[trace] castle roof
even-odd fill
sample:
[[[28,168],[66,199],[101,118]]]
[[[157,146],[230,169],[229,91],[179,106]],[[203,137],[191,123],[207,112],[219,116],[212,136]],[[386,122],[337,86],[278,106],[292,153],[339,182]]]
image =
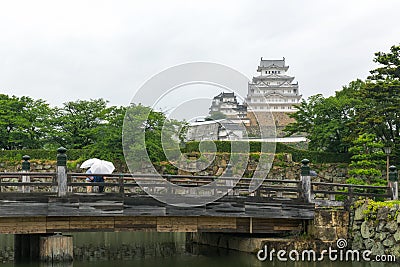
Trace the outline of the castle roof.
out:
[[[261,75],[253,77],[253,82],[261,80],[286,80],[293,81],[294,77],[286,75],[270,74],[268,75]]]
[[[282,69],[286,71],[286,70],[290,67],[285,65],[285,58],[284,58],[281,60],[270,60],[272,59],[265,60],[262,58],[261,57],[260,64],[258,67],[257,71],[260,72],[261,70],[273,68],[276,69]]]
[[[269,59],[265,60],[262,58],[261,57],[260,63],[260,67],[267,67],[274,66],[281,67],[285,67],[285,61],[284,57],[282,60],[271,60]]]
[[[221,93],[213,98],[216,99],[221,99],[225,97],[232,97],[236,98],[233,92],[231,93],[221,92],[223,93]]]

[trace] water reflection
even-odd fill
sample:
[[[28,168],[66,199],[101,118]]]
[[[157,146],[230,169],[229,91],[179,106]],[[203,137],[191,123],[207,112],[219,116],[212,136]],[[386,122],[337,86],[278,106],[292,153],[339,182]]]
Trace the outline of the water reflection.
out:
[[[136,233],[87,233],[72,234],[74,237],[74,258],[79,261],[88,261],[121,260],[148,259],[158,257],[164,258],[176,255],[181,255],[186,253],[185,242],[187,236],[183,233],[155,233],[151,232],[145,233],[138,232]]]
[[[73,263],[15,263],[11,261],[0,263],[0,267],[82,267],[87,266],[92,267],[107,267],[105,266],[124,267],[140,266],[147,267],[159,266],[166,267],[201,267],[205,266],[210,267],[221,267],[225,266],[234,267],[244,267],[249,266],[260,267],[264,266],[273,267],[315,267],[319,266],[336,267],[387,267],[398,266],[398,264],[371,263],[365,262],[328,262],[330,261],[312,263],[308,262],[262,262],[258,261],[255,255],[205,246],[200,246],[186,243],[186,235],[182,233],[146,233],[73,233],[74,241],[75,259]],[[0,255],[4,255],[5,252],[12,253],[13,243],[13,235],[0,235]]]

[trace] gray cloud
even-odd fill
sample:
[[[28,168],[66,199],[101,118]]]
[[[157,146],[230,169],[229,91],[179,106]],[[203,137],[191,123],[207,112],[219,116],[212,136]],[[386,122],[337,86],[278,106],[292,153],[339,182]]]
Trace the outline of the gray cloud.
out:
[[[112,105],[127,105],[137,89],[154,74],[176,64],[193,61],[210,61],[227,65],[240,71],[250,78],[255,72],[260,57],[269,58],[286,58],[290,73],[295,76],[300,85],[300,89],[305,97],[318,93],[330,95],[352,80],[366,77],[369,70],[375,67],[372,61],[374,52],[388,50],[391,45],[399,43],[396,18],[400,3],[394,0],[380,1],[310,1],[244,1],[208,1],[30,1],[0,1],[0,93],[23,95],[45,99],[52,104],[57,105],[70,100],[105,97]]]

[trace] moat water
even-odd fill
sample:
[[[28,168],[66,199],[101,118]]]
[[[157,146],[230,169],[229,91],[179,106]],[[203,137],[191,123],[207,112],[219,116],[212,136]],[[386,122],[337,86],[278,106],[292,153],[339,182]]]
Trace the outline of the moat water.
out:
[[[255,254],[246,253],[207,246],[201,246],[187,243],[185,233],[74,233],[74,261],[70,263],[19,263],[13,261],[13,235],[0,235],[0,267],[45,267],[49,266],[70,267],[81,267],[85,266],[102,267],[110,266],[117,267],[139,266],[148,267],[158,266],[167,267],[195,267],[210,266],[221,267],[225,266],[234,267],[267,266],[282,267],[298,267],[302,266],[309,267],[319,266],[338,267],[384,267],[400,266],[396,263],[356,262],[332,262],[328,261],[320,262],[281,262],[276,260],[272,261],[259,261]]]

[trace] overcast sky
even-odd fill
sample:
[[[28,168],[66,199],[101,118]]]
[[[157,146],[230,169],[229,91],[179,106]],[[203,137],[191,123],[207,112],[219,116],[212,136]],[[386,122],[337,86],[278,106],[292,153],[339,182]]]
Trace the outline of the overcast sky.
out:
[[[0,0],[0,93],[20,96],[25,95],[46,100],[53,105],[59,105],[64,102],[78,99],[101,98],[109,100],[111,105],[127,105],[138,88],[150,77],[171,66],[192,61],[207,61],[221,63],[236,69],[250,78],[255,75],[260,57],[275,59],[286,58],[286,62],[290,67],[289,72],[299,83],[304,98],[319,92],[327,96],[357,78],[366,78],[368,71],[376,67],[372,60],[375,51],[388,51],[391,45],[399,44],[400,36],[398,21],[400,1],[338,0],[289,1],[231,0],[173,1],[169,0],[157,1],[36,1],[6,1]]]

